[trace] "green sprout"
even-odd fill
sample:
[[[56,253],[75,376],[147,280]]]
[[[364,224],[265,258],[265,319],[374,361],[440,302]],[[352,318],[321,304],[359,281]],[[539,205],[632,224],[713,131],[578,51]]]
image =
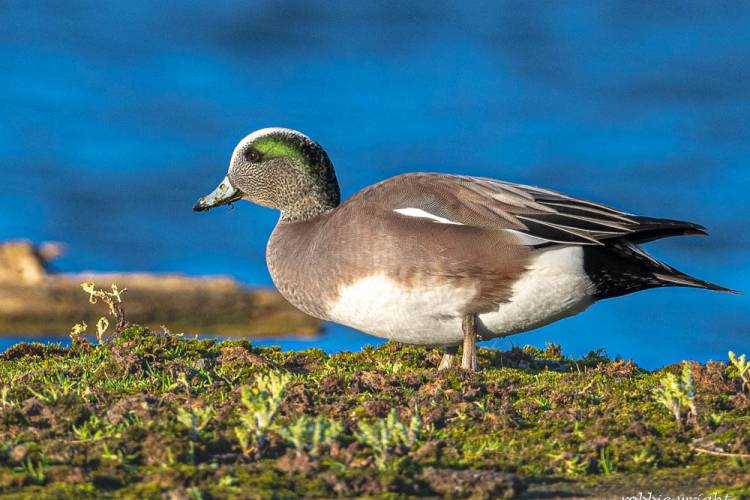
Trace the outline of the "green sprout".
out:
[[[745,354],[738,356],[730,350],[728,354],[731,363],[737,375],[736,375],[742,382],[742,386],[748,390],[750,390],[750,361],[748,361]]]
[[[633,456],[632,459],[636,466],[653,466],[656,462],[657,458],[652,451],[647,448],[642,448],[638,454]]]
[[[70,336],[71,340],[74,345],[83,341],[82,336],[87,330],[88,326],[85,321],[83,321],[74,325],[71,329]]]
[[[697,413],[694,400],[695,392],[692,376],[692,371],[688,363],[683,365],[680,377],[669,372],[660,382],[660,386],[654,390],[654,395],[657,401],[672,412],[678,425],[682,425],[683,421],[683,416],[688,416],[693,419],[697,418]]]
[[[131,461],[137,458],[137,454],[128,454],[121,449],[110,450],[106,442],[102,442],[102,448],[101,457],[105,460],[113,461],[113,462],[121,464],[126,464]]]
[[[372,423],[359,422],[359,432],[355,433],[358,440],[372,449],[374,453],[376,465],[382,470],[386,468],[390,454],[399,446],[412,447],[421,434],[421,418],[415,413],[408,425],[399,420],[397,412],[394,407],[386,418],[382,418]]]
[[[0,389],[0,408],[12,407],[16,404],[11,400],[9,399],[9,395],[10,389],[8,385],[3,385]]]
[[[17,468],[17,471],[26,473],[33,484],[41,485],[45,483],[46,479],[45,471],[47,467],[46,460],[43,458],[35,462],[35,461],[28,457],[23,463],[21,467]]]
[[[298,452],[305,451],[316,457],[326,447],[330,447],[331,444],[342,431],[342,425],[338,422],[330,421],[320,414],[315,419],[307,416],[301,416],[288,426],[279,429],[279,433],[282,437],[293,445]]]
[[[587,470],[589,466],[588,461],[583,458],[580,454],[576,453],[571,458],[564,460],[563,469],[565,473],[570,475],[577,476],[584,474]]]
[[[237,439],[244,454],[258,456],[265,445],[267,432],[271,426],[281,403],[284,392],[292,377],[286,373],[272,372],[264,375],[256,375],[255,385],[251,387],[245,386],[241,388],[241,402],[246,410],[239,415],[240,425],[234,428]]]
[[[206,428],[213,418],[215,414],[214,409],[210,406],[205,407],[198,407],[190,409],[180,408],[177,409],[177,420],[188,429],[192,440],[198,440],[202,431]]]
[[[72,431],[79,441],[90,441],[102,439],[105,435],[105,429],[106,425],[97,415],[92,415],[89,419],[79,426],[72,425]]]
[[[600,449],[599,466],[602,473],[607,476],[612,474],[616,471],[614,454],[610,448],[607,446]]]
[[[589,461],[586,459],[578,452],[574,453],[558,452],[560,453],[551,452],[547,454],[550,458],[559,463],[559,470],[565,474],[573,476],[577,476],[585,474],[589,467]]]

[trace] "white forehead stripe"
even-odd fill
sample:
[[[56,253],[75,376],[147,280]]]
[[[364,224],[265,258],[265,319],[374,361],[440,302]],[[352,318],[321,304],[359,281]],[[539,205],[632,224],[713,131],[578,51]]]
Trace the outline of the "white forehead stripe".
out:
[[[276,133],[284,133],[292,135],[304,135],[299,132],[292,129],[281,127],[268,127],[257,130],[246,136],[243,140],[249,142],[250,142],[259,138]]]
[[[426,218],[430,219],[436,222],[446,224],[463,225],[462,223],[456,222],[450,220],[430,213],[418,208],[400,208],[393,211],[409,217]]]
[[[308,136],[298,131],[292,129],[281,127],[269,127],[257,130],[246,136],[237,144],[233,152],[233,155],[242,149],[246,145],[262,137],[278,133],[294,136],[298,136],[303,138],[308,141],[313,142]]]

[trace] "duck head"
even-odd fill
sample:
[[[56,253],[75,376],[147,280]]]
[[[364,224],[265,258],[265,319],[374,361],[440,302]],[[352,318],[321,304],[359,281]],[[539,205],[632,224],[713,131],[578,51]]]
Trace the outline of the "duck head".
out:
[[[340,192],[333,166],[327,154],[320,145],[301,132],[284,128],[266,128],[254,132],[242,139],[234,149],[226,177],[214,191],[198,200],[193,209],[197,211],[205,211],[218,206],[229,204],[242,199],[281,211],[281,220],[286,221],[304,220],[335,208],[340,202]]]

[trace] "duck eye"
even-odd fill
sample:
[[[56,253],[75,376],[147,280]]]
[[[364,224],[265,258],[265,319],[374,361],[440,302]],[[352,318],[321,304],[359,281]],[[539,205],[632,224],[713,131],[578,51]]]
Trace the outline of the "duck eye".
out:
[[[243,155],[245,160],[252,163],[257,162],[261,159],[261,156],[259,151],[253,148],[249,148],[245,150]]]

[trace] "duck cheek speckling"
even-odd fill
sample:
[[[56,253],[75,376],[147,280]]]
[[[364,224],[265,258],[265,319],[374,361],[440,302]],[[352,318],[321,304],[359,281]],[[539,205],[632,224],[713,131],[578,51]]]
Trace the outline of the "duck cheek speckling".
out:
[[[276,158],[260,163],[249,163],[243,162],[234,164],[230,170],[228,176],[233,185],[243,193],[243,199],[250,201],[259,205],[275,209],[281,209],[288,205],[293,196],[300,188],[303,182],[302,176],[298,173],[282,158]]]

